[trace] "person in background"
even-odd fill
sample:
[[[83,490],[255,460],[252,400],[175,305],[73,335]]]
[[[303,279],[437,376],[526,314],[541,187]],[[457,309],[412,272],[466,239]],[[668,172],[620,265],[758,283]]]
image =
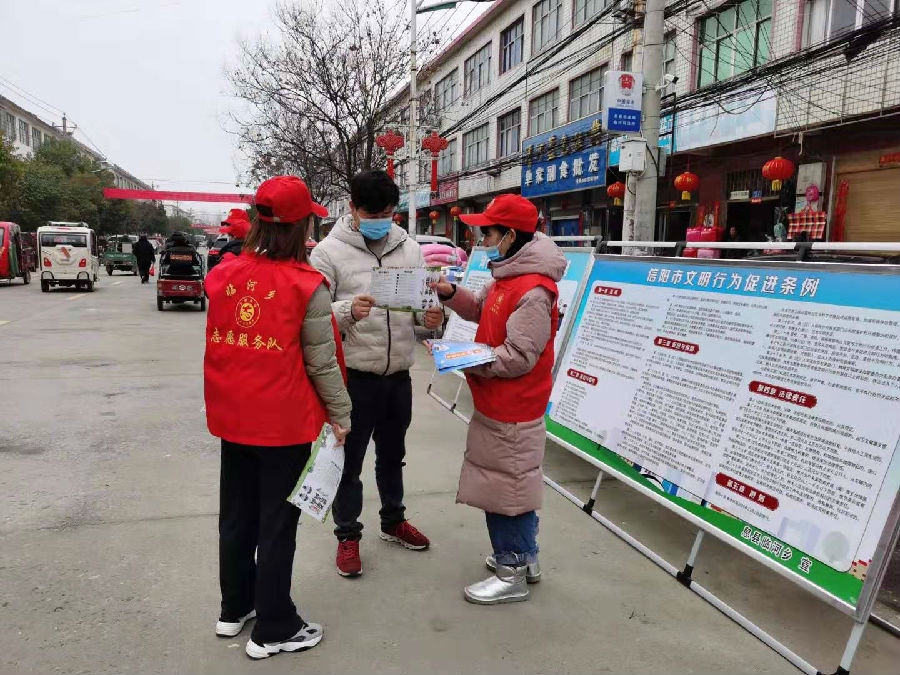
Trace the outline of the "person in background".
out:
[[[231,254],[236,256],[240,255],[243,246],[244,240],[251,228],[251,222],[247,213],[244,209],[237,208],[230,210],[228,216],[221,224],[220,232],[228,235],[232,238],[219,250],[219,255],[210,258],[209,263],[209,268],[211,269],[224,259],[225,254]]]
[[[136,260],[142,284],[149,282],[149,275],[150,269],[155,259],[155,250],[153,246],[147,238],[146,234],[141,234],[138,240],[134,245],[132,250]]]
[[[249,619],[257,618],[245,651],[253,659],[311,648],[321,641],[325,629],[300,617],[290,595],[299,510],[287,500],[309,458],[312,443],[329,420],[340,443],[347,435],[351,422],[351,404],[342,373],[343,361],[338,331],[331,312],[331,299],[323,276],[307,264],[306,238],[314,216],[326,217],[328,211],[312,201],[306,185],[296,176],[277,176],[262,183],[255,196],[259,219],[248,234],[242,256],[225,259],[205,279],[209,299],[204,366],[206,413],[209,432],[221,439],[219,558],[221,613],[214,632],[221,637],[236,637]]]
[[[412,385],[409,371],[414,362],[416,316],[409,312],[399,312],[374,307],[375,300],[368,293],[374,267],[420,268],[424,266],[423,255],[417,242],[391,220],[399,200],[399,189],[385,171],[368,171],[357,174],[351,181],[351,214],[339,219],[328,236],[312,250],[311,262],[328,280],[333,301],[332,308],[344,340],[348,369],[348,388],[353,405],[352,430],[345,444],[345,464],[339,489],[332,508],[337,542],[336,567],[340,576],[353,577],[363,573],[359,547],[363,526],[359,521],[363,504],[363,486],[360,478],[367,446],[374,439],[376,480],[381,502],[380,516],[381,538],[413,550],[426,550],[431,542],[405,518],[403,471],[406,435],[412,417]],[[425,327],[433,330],[443,323],[443,311],[439,306],[423,312]]]
[[[504,194],[492,200],[483,213],[459,216],[466,224],[481,227],[493,281],[476,294],[443,280],[434,286],[441,300],[464,320],[479,322],[475,340],[495,348],[496,361],[465,370],[475,408],[469,427],[465,454],[456,501],[485,510],[487,527],[494,553],[485,562],[495,575],[465,588],[464,595],[469,602],[487,605],[528,600],[527,584],[540,581],[537,538],[539,510],[542,504],[543,487],[542,464],[546,439],[544,415],[551,394],[555,336],[559,325],[557,283],[566,271],[566,258],[549,237],[537,232],[538,211],[530,201],[518,195]]]
[[[739,259],[743,258],[747,255],[747,251],[743,249],[738,249],[731,248],[727,249],[723,249],[723,258],[730,259]],[[738,228],[732,224],[728,229],[724,239],[725,242],[738,242],[743,241],[738,232]]]

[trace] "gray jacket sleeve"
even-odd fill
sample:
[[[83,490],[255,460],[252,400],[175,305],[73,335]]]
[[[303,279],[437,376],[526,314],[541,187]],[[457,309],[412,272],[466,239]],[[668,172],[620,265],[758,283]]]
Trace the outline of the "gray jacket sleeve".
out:
[[[454,294],[450,299],[443,301],[444,305],[452,310],[460,316],[463,320],[478,323],[480,319],[483,306],[488,291],[493,282],[491,281],[475,293],[459,285],[456,286],[456,290]]]
[[[507,337],[503,344],[495,348],[496,361],[467,370],[467,372],[487,378],[516,378],[530,372],[536,364],[552,335],[551,312],[554,299],[551,293],[543,287],[538,287],[531,290],[522,297],[507,321]]]
[[[331,320],[332,316],[332,306],[330,294],[323,283],[312,296],[308,304],[301,331],[301,344],[306,371],[316,390],[326,407],[329,419],[345,428],[350,428],[351,403],[336,356],[336,348]]]
[[[352,300],[336,300],[338,285],[337,271],[329,254],[325,251],[326,247],[325,243],[321,243],[311,251],[310,264],[326,277],[330,291],[331,308],[337,321],[339,330],[343,332],[356,322],[353,318],[351,312]]]

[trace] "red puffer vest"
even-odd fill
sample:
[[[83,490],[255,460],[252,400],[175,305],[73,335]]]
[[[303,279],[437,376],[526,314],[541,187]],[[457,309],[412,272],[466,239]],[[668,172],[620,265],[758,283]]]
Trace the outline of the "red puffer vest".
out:
[[[262,446],[283,446],[309,443],[316,439],[327,417],[326,410],[306,372],[301,347],[301,329],[309,300],[318,287],[325,282],[323,275],[310,266],[292,261],[275,261],[249,253],[220,262],[206,278],[206,289],[209,300],[204,371],[207,422],[210,434],[235,443]],[[344,371],[343,349],[336,324],[332,318],[339,364]]]
[[[508,423],[528,422],[543,417],[550,398],[552,387],[552,371],[554,360],[554,341],[558,325],[557,286],[553,280],[540,274],[528,274],[520,276],[497,280],[490,289],[485,300],[475,340],[493,347],[501,346],[507,338],[507,321],[524,295],[538,286],[548,289],[553,296],[551,319],[552,335],[531,372],[514,379],[488,378],[467,374],[467,378],[477,410],[491,419]]]

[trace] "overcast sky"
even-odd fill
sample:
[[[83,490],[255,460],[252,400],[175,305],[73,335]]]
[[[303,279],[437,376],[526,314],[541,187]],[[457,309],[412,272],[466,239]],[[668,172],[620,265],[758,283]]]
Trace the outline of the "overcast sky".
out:
[[[235,180],[243,167],[234,136],[226,132],[226,113],[235,106],[224,75],[227,64],[235,62],[240,38],[254,39],[268,30],[275,0],[0,0],[0,93],[50,122],[60,124],[63,111],[79,128],[78,139],[96,147],[112,161],[159,189],[222,192],[235,192]],[[181,204],[209,216],[228,207],[214,204]],[[460,18],[469,14],[470,3]]]

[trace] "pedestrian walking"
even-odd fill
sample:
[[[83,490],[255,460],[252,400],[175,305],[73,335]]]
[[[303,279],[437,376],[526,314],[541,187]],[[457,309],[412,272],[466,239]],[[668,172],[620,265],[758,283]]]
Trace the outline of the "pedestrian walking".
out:
[[[403,471],[406,435],[412,417],[412,389],[409,369],[414,363],[416,319],[414,313],[393,311],[374,307],[374,299],[367,294],[374,267],[424,267],[424,259],[418,244],[406,231],[393,223],[392,218],[399,199],[399,191],[393,180],[382,170],[358,173],[351,181],[351,214],[339,219],[328,236],[313,249],[310,261],[328,278],[333,302],[332,308],[344,340],[348,370],[348,388],[353,405],[352,430],[346,440],[344,473],[332,509],[338,543],[336,565],[339,574],[347,577],[361,575],[362,567],[359,545],[363,528],[359,520],[363,503],[363,488],[360,477],[367,447],[374,438],[376,480],[381,501],[380,518],[381,538],[414,550],[426,550],[431,542],[405,518]],[[427,328],[434,329],[443,322],[443,313],[439,306],[419,314]]]
[[[148,283],[150,269],[155,259],[155,250],[145,234],[141,234],[138,240],[134,245],[132,251],[136,260],[142,284]]]
[[[351,425],[351,402],[345,387],[340,339],[331,311],[331,300],[323,275],[308,265],[305,243],[314,216],[327,216],[327,210],[312,201],[307,186],[295,176],[278,176],[263,182],[256,194],[258,220],[246,237],[244,254],[222,261],[205,279],[209,301],[204,368],[206,410],[209,432],[221,439],[219,542],[219,568],[222,602],[216,634],[225,638],[239,635],[248,619],[257,618],[245,652],[254,659],[265,658],[281,651],[297,651],[315,646],[324,636],[323,627],[300,617],[290,595],[299,510],[286,501],[310,456],[311,445],[328,419],[342,442]]]
[[[457,501],[484,510],[493,553],[485,562],[495,575],[465,588],[465,598],[475,604],[494,604],[527,600],[529,595],[527,584],[540,580],[537,539],[538,516],[543,494],[542,464],[546,439],[544,415],[551,394],[555,335],[558,327],[557,284],[564,274],[567,260],[551,239],[536,231],[539,215],[534,205],[522,196],[505,194],[494,199],[482,213],[459,216],[466,225],[481,227],[493,281],[476,294],[443,280],[434,286],[443,302],[465,320],[479,323],[475,339],[494,348],[497,361],[466,370],[475,408],[469,427],[465,456],[460,476]]]

